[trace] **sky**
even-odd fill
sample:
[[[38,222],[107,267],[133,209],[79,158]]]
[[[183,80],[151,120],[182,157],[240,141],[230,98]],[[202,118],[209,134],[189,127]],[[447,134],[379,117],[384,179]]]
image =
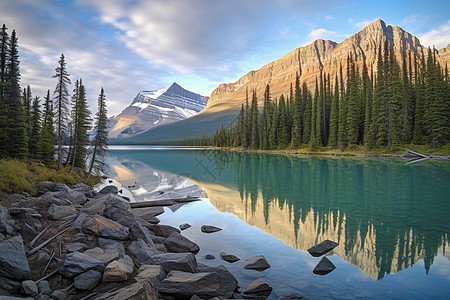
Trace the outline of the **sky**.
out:
[[[48,88],[53,92],[57,82],[53,77],[61,53],[65,55],[69,74],[72,81],[82,78],[87,91],[88,101],[92,111],[96,111],[96,103],[100,89],[104,87],[110,116],[117,114],[129,105],[140,90],[156,90],[176,82],[188,90],[208,96],[219,84],[233,82],[252,70],[256,70],[268,63],[283,56],[298,47],[304,46],[319,38],[340,42],[359,31],[372,21],[383,19],[388,25],[396,25],[418,37],[424,46],[446,47],[450,42],[450,1],[417,1],[291,0],[64,0],[0,0],[0,25],[7,24],[9,35],[14,28],[18,37],[22,87],[31,86],[33,96],[44,97]]]

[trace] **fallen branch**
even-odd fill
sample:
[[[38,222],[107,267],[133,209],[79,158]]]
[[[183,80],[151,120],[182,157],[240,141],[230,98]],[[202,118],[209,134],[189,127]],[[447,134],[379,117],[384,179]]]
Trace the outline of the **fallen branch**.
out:
[[[55,254],[55,252],[53,249],[52,254],[42,273],[41,276],[43,276],[47,270],[50,265],[51,262]]]
[[[59,267],[58,269],[57,269],[45,276],[41,278],[35,282],[36,284],[40,282],[41,281],[45,280],[58,273],[60,269]]]
[[[29,244],[29,247],[32,247],[37,240],[53,225],[51,224],[50,224],[46,227],[38,234],[36,236]]]
[[[59,236],[63,234],[63,233],[69,229],[71,227],[67,228],[55,235],[51,237],[47,240],[37,247],[31,250],[27,253],[27,256],[29,256],[35,253],[41,249],[49,243],[54,239]]]

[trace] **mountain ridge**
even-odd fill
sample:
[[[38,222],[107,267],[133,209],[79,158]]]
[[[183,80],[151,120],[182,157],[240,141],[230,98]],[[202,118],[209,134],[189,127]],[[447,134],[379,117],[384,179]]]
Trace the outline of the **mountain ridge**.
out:
[[[290,87],[295,81],[296,74],[299,74],[300,83],[306,83],[309,89],[313,92],[316,79],[323,73],[329,74],[332,81],[338,73],[341,65],[342,67],[344,82],[347,74],[347,57],[351,53],[357,68],[361,71],[364,60],[370,70],[376,70],[377,51],[380,44],[388,40],[398,61],[403,53],[415,60],[421,59],[422,51],[426,55],[426,48],[421,45],[419,39],[398,26],[387,25],[380,19],[369,24],[364,28],[340,43],[327,40],[318,39],[308,45],[294,49],[280,58],[269,63],[257,70],[250,71],[233,83],[222,83],[212,92],[206,109],[195,116],[181,122],[165,125],[135,137],[130,142],[142,143],[149,142],[174,140],[189,137],[212,134],[222,125],[227,126],[235,120],[241,104],[245,102],[246,92],[255,90],[258,98],[259,105],[261,105],[266,85],[270,85],[272,100],[282,94],[288,94]],[[450,61],[450,47],[437,50],[437,58],[441,65]],[[189,126],[199,127],[197,131],[187,128]],[[207,122],[202,126],[196,126],[197,122]]]

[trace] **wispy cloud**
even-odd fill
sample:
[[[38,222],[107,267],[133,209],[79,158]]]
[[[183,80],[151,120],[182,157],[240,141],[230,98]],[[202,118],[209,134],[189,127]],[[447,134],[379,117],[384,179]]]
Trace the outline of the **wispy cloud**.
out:
[[[418,37],[422,45],[431,47],[435,46],[438,50],[439,49],[446,47],[450,42],[450,18],[447,22],[439,26],[435,29],[418,35]]]
[[[347,35],[334,31],[328,30],[323,28],[319,28],[310,32],[306,38],[305,41],[304,45],[307,45],[314,41],[318,39],[329,40],[331,40],[337,42],[341,42],[344,38],[348,37]]]

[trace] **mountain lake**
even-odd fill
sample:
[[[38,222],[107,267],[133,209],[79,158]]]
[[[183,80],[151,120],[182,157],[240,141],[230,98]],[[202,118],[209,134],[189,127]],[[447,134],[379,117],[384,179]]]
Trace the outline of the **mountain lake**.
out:
[[[234,151],[171,147],[111,146],[109,155],[110,175],[130,190],[136,200],[161,199],[187,194],[200,195],[204,191],[201,201],[165,208],[165,212],[158,216],[162,223],[176,227],[186,222],[193,226],[181,232],[201,247],[196,257],[199,262],[210,265],[223,265],[235,275],[242,291],[255,279],[262,278],[274,288],[268,299],[277,299],[285,293],[300,293],[307,299],[450,299],[450,160],[429,160],[411,163],[402,158],[376,158],[263,154]],[[312,257],[306,250],[327,239],[338,242],[338,246],[326,255],[337,268],[327,275],[316,275],[312,271],[322,257]],[[256,255],[264,255],[272,266],[263,272],[243,269],[239,262],[229,263],[220,258],[219,252],[231,253],[243,259]],[[204,224],[218,226],[224,230],[211,234],[201,233],[200,228]],[[209,261],[203,257],[209,253],[216,258]]]

